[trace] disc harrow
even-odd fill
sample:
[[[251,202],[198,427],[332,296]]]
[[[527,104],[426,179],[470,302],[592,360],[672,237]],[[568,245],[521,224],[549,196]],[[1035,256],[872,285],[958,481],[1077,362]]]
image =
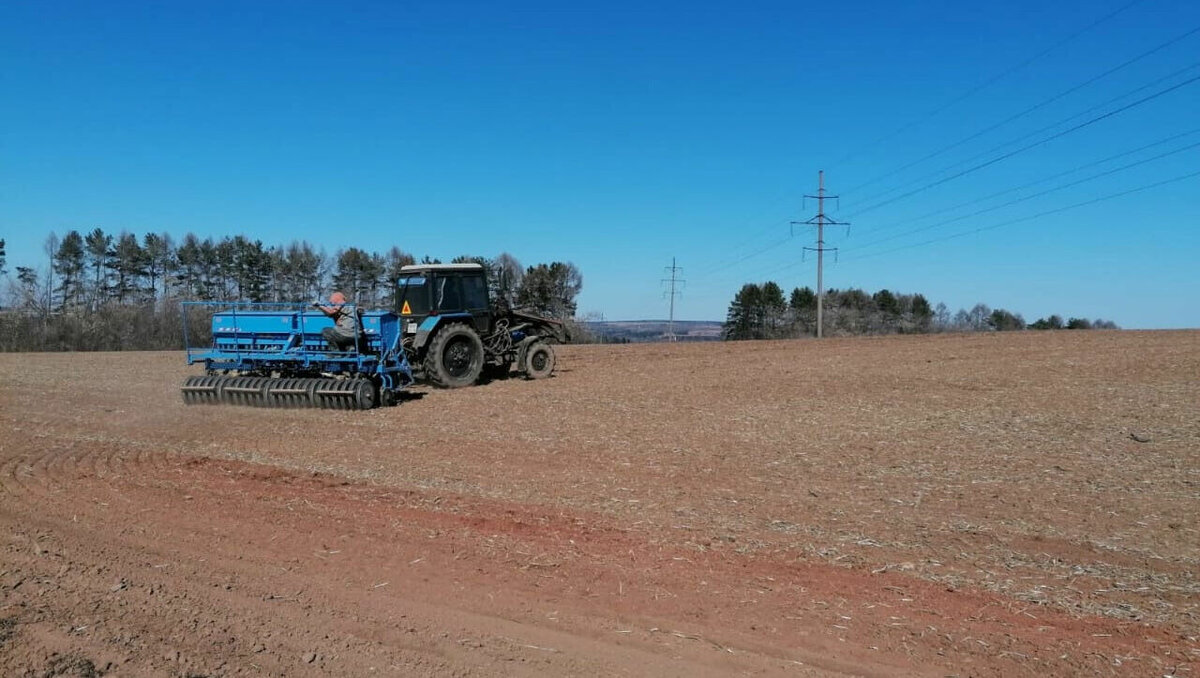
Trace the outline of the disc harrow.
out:
[[[364,378],[335,379],[331,378],[283,378],[207,375],[187,377],[182,388],[183,401],[187,404],[229,404],[247,406],[277,408],[313,408],[349,410],[368,409],[376,406],[378,399],[376,386],[371,380]]]

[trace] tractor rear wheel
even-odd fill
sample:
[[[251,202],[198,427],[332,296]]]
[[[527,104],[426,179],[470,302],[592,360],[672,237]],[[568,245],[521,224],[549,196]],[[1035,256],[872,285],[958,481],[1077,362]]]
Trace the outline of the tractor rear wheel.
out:
[[[484,349],[478,334],[468,325],[457,323],[446,326],[438,331],[430,342],[424,363],[424,371],[427,378],[436,386],[443,388],[457,388],[473,385],[478,381],[483,367],[484,357]]]
[[[554,370],[556,359],[553,348],[545,342],[538,340],[529,344],[523,352],[523,358],[520,367],[525,376],[530,379],[542,379],[550,376]]]

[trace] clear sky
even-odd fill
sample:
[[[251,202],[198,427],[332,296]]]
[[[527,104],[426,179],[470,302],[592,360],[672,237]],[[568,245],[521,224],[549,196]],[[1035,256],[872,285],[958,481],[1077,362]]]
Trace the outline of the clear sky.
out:
[[[353,245],[382,252],[394,244],[421,257],[510,252],[525,263],[573,260],[585,275],[578,309],[614,320],[666,317],[662,270],[676,257],[687,281],[676,317],[719,320],[742,282],[774,279],[784,287],[815,286],[811,228],[788,226],[813,215],[818,169],[826,170],[830,214],[853,225],[827,231],[827,246],[841,249],[825,269],[826,286],[920,292],[955,309],[981,301],[1035,318],[1051,313],[1112,319],[1125,327],[1200,327],[1200,146],[1200,64],[1200,12],[1197,0],[838,2],[321,2],[38,2],[0,3],[0,237],[7,239],[9,266],[43,264],[42,242],[50,231],[92,229],[215,236],[243,233],[276,245],[301,237],[329,251]],[[933,183],[1109,113],[1100,120],[938,185]],[[1189,175],[1172,183],[1079,207],[1062,208]]]

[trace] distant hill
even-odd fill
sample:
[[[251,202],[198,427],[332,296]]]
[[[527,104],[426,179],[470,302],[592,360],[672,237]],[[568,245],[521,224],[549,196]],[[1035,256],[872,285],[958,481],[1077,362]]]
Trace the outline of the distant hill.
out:
[[[665,341],[668,329],[668,320],[639,320],[637,321],[607,321],[582,323],[589,331],[610,341],[648,342]],[[722,322],[717,321],[674,321],[674,333],[679,341],[715,341],[721,339]]]

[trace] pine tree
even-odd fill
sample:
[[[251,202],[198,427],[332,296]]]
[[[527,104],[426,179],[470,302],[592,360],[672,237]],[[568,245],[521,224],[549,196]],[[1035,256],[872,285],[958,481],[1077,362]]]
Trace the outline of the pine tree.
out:
[[[187,233],[176,251],[175,257],[177,261],[180,281],[185,297],[195,300],[206,298],[201,293],[201,272],[203,267],[200,241],[193,233]]]
[[[231,243],[232,272],[237,294],[236,299],[254,302],[261,302],[267,299],[267,283],[270,277],[270,257],[259,240],[251,241],[242,236],[236,236]]]
[[[1017,331],[1026,329],[1026,323],[1020,314],[1015,314],[1003,309],[994,309],[990,315],[987,321],[988,326],[997,331]]]
[[[77,231],[71,230],[61,240],[52,260],[52,267],[59,279],[58,296],[60,300],[60,310],[77,308],[85,303],[85,242],[83,236]]]
[[[384,260],[376,254],[372,254],[355,247],[338,252],[336,270],[333,278],[335,288],[343,292],[349,300],[366,305],[374,304],[379,284],[384,274]]]
[[[760,286],[752,283],[747,283],[738,292],[731,303],[727,313],[727,317],[722,329],[723,339],[732,340],[759,339],[764,338],[764,316],[763,291]]]
[[[133,234],[123,231],[117,238],[108,264],[113,273],[111,295],[120,303],[138,300],[143,297],[143,280],[146,276],[146,255]]]
[[[108,279],[107,274],[111,251],[112,238],[97,227],[84,238],[85,250],[88,262],[93,272],[92,286],[90,292],[90,297],[93,308],[97,307],[107,295],[108,289]]]
[[[542,264],[527,268],[517,295],[517,305],[550,317],[567,319],[574,316],[576,309],[575,299],[582,288],[582,277],[575,265],[569,262],[554,262],[548,265]]]
[[[159,296],[158,285],[162,283],[162,298],[168,297],[168,277],[173,272],[175,263],[172,240],[168,234],[145,233],[142,247],[145,257],[145,272],[148,279],[149,292],[152,300]]]
[[[314,299],[321,295],[322,268],[325,263],[325,257],[323,253],[315,251],[307,242],[294,242],[288,246],[285,256],[285,275],[286,285],[283,296],[287,300],[294,301]]]
[[[760,332],[762,338],[776,338],[781,336],[787,304],[782,290],[778,284],[772,281],[768,281],[762,285],[760,296],[761,300],[762,326]]]

